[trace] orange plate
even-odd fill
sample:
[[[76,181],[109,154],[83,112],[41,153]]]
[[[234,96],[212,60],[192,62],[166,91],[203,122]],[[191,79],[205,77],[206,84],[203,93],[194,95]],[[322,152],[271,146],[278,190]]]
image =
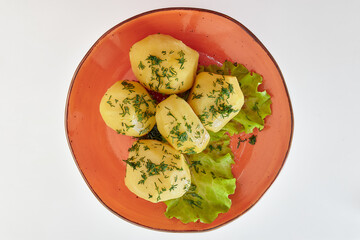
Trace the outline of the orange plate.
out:
[[[65,121],[68,140],[73,156],[83,177],[94,194],[107,208],[117,215],[134,223],[153,229],[169,231],[200,231],[212,229],[230,221],[241,215],[255,204],[275,180],[285,161],[291,142],[293,127],[293,119],[291,105],[284,80],[278,66],[268,51],[254,35],[240,23],[225,15],[210,10],[187,8],[167,8],[148,12],[138,15],[119,24],[108,31],[93,45],[79,65],[72,80],[67,100]],[[200,53],[200,65],[228,61],[243,63],[247,68],[262,75],[264,80],[261,89],[266,89],[272,98],[272,115],[266,118],[266,124],[264,130],[258,133],[257,141],[254,146],[244,143],[236,150],[236,138],[232,142],[236,163],[233,167],[233,172],[237,181],[235,194],[231,195],[232,206],[228,213],[221,214],[212,224],[195,223],[183,224],[179,220],[166,218],[164,214],[166,207],[164,203],[154,204],[139,198],[130,192],[124,184],[125,164],[122,160],[126,159],[128,154],[127,150],[133,141],[130,137],[119,135],[104,124],[99,112],[99,105],[101,97],[112,84],[121,79],[135,79],[130,66],[129,49],[136,42],[153,33],[168,34],[180,40]]]

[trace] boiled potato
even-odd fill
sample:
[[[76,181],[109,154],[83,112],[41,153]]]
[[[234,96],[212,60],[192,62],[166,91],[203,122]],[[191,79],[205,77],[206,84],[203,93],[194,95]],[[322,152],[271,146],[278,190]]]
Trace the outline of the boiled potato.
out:
[[[244,96],[240,88],[237,78],[233,76],[220,75],[206,72],[203,72],[198,74],[195,80],[194,86],[192,89],[188,98],[188,103],[199,117],[206,129],[215,132],[217,132],[225,126],[241,109],[244,103]]]
[[[191,184],[191,178],[189,168],[183,155],[169,145],[156,140],[140,140],[135,142],[129,150],[129,157],[125,162],[127,163],[126,172],[125,183],[129,190],[138,196],[153,203],[181,197],[189,188]]]
[[[205,149],[210,139],[210,136],[192,109],[186,101],[176,95],[172,95],[157,105],[156,113],[156,120],[158,129],[162,136],[176,149],[184,153],[192,154],[193,153],[198,153]]]
[[[152,129],[155,124],[155,117],[156,105],[154,101],[143,86],[137,82],[126,80],[117,82],[109,88],[101,100],[100,105],[100,112],[103,119],[108,126],[116,131],[120,134],[137,137],[145,135]]]
[[[147,88],[154,91],[166,94],[170,94],[184,92],[191,88],[196,74],[199,56],[198,52],[188,47],[181,41],[167,35],[159,34],[149,35],[149,36],[134,44],[130,50],[130,59],[132,70],[139,81]]]

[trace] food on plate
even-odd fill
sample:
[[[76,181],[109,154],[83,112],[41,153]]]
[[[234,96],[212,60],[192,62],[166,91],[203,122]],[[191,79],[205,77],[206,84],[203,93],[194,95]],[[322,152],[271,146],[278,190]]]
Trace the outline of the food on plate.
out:
[[[207,147],[203,152],[186,156],[190,167],[192,183],[188,191],[182,197],[166,201],[167,208],[165,214],[169,218],[176,218],[185,223],[200,221],[204,223],[211,223],[217,218],[218,214],[227,212],[230,208],[232,203],[229,195],[235,193],[236,181],[231,171],[231,165],[234,164],[232,151],[230,147],[230,137],[243,131],[248,134],[253,133],[255,128],[262,130],[265,125],[264,118],[271,114],[271,99],[269,94],[265,91],[258,91],[258,87],[262,82],[262,78],[259,74],[248,71],[242,64],[234,64],[226,60],[222,66],[215,65],[203,66],[200,65],[199,72],[208,72],[221,75],[228,74],[236,77],[241,87],[245,97],[245,102],[239,113],[218,132],[208,131],[211,137]],[[255,144],[256,135],[252,135],[248,140],[238,138],[237,148],[247,140],[251,144]]]
[[[262,82],[262,77],[258,74],[249,71],[242,65],[225,61],[223,65],[198,66],[199,53],[169,35],[155,34],[147,37],[133,45],[130,51],[131,67],[139,82],[119,81],[107,91],[100,104],[100,112],[106,124],[120,133],[130,136],[140,137],[129,149],[129,155],[127,161],[125,183],[129,190],[145,200],[155,203],[164,201],[167,206],[165,214],[167,218],[176,218],[184,223],[195,222],[211,223],[222,213],[228,212],[232,203],[229,196],[235,192],[236,180],[233,175],[231,166],[235,160],[230,145],[231,136],[243,132],[249,134],[253,133],[255,128],[262,130],[265,124],[264,118],[272,113],[270,107],[271,102],[270,95],[265,91],[259,92],[258,87]],[[157,105],[140,83],[149,90],[153,96],[158,96],[157,92],[162,93],[162,98],[171,95]],[[252,145],[256,143],[256,134],[246,139],[239,137],[237,147],[246,142]]]
[[[144,199],[155,203],[181,197],[189,189],[191,182],[191,178],[189,168],[183,155],[169,145],[156,140],[137,140],[129,150],[129,157],[125,162],[127,163],[126,172],[125,183],[129,190],[138,196]]]
[[[127,80],[123,80],[117,82],[109,88],[101,100],[100,105],[100,113],[106,125],[118,132],[120,134],[137,137],[147,134],[155,125],[155,116],[156,106],[154,101],[144,87],[137,82]]]
[[[160,34],[153,34],[139,41],[132,46],[129,53],[131,66],[134,73],[138,80],[148,89],[165,94],[171,94],[184,92],[191,88],[196,74],[199,56],[198,52],[185,45],[182,41],[176,39],[168,35]]]
[[[199,117],[206,129],[217,133],[220,130],[234,117],[238,114],[244,103],[244,96],[240,88],[237,78],[233,76],[216,74],[208,72],[201,72],[196,77],[193,88],[192,88],[188,98],[188,103]]]
[[[168,143],[181,152],[189,154],[198,153],[205,149],[210,139],[210,137],[207,131],[188,103],[183,99],[176,95],[172,95],[157,105],[156,112],[156,117],[157,127],[162,136],[168,141]]]

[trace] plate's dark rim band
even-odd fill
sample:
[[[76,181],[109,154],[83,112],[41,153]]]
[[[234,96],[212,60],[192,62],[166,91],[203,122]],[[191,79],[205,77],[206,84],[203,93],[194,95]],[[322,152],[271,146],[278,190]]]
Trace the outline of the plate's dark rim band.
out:
[[[224,14],[211,10],[199,8],[185,7],[173,7],[169,8],[165,8],[157,9],[145,12],[134,16],[116,25],[104,33],[92,46],[88,51],[79,64],[74,74],[70,84],[67,96],[65,108],[65,129],[67,141],[72,155],[75,162],[83,178],[88,186],[92,192],[102,205],[103,205],[111,212],[121,218],[133,224],[150,229],[165,232],[179,232],[184,233],[188,232],[192,233],[197,232],[203,232],[213,230],[225,225],[231,222],[247,212],[260,200],[270,187],[278,176],[284,165],[290,149],[292,142],[293,133],[294,129],[294,122],[293,111],[287,87],[284,78],[280,69],[277,63],[270,53],[257,37],[248,29],[238,21]],[[223,17],[235,23],[249,34],[264,50],[275,65],[281,77],[286,93],[290,110],[291,118],[291,130],[289,142],[287,150],[281,166],[275,177],[267,188],[257,200],[247,209],[235,217],[217,226],[211,228],[199,230],[172,230],[157,228],[146,226],[136,222],[130,220],[122,216],[116,212],[104,203],[91,186],[85,176],[76,160],[76,157],[73,150],[71,140],[70,142],[68,131],[68,113],[69,101],[74,83],[76,77],[80,69],[87,58],[98,43],[107,35],[112,31],[124,24],[137,18],[154,13],[165,11],[178,11],[177,10],[184,11],[191,11],[206,12]]]

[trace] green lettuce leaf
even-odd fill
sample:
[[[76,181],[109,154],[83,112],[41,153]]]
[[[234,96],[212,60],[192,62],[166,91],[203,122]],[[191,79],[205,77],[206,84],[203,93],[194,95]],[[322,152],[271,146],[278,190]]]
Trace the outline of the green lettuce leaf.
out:
[[[209,144],[205,150],[199,154],[187,155],[192,177],[192,184],[188,192],[179,198],[166,201],[167,208],[165,215],[169,218],[177,218],[184,223],[195,222],[199,220],[204,223],[210,223],[216,219],[219,213],[225,213],[231,208],[231,200],[227,197],[235,192],[236,185],[236,181],[231,172],[231,166],[234,162],[232,153],[230,147],[230,136],[241,132],[252,133],[255,127],[261,130],[264,128],[264,118],[272,113],[270,107],[271,102],[270,95],[265,91],[259,92],[258,87],[262,82],[262,77],[258,74],[250,72],[242,65],[226,61],[222,66],[213,65],[207,66],[200,66],[198,73],[205,71],[219,74],[223,74],[236,76],[244,95],[245,101],[244,105],[240,112],[227,124],[218,133],[209,132],[211,138]]]
[[[206,66],[200,66],[198,73],[203,71],[221,74],[236,76],[238,80],[245,99],[245,103],[241,110],[222,130],[226,130],[231,135],[242,132],[248,133],[252,133],[255,127],[261,130],[264,128],[264,118],[271,114],[271,99],[269,94],[265,91],[259,92],[258,87],[262,82],[262,78],[259,74],[248,71],[242,64],[234,64],[226,60],[222,66],[212,65]]]
[[[167,208],[165,215],[169,218],[178,218],[184,223],[195,222],[199,220],[204,223],[210,223],[216,219],[219,213],[227,212],[231,206],[231,201],[227,196],[234,193],[236,185],[231,170],[231,166],[234,162],[230,147],[229,149],[230,136],[219,133],[210,133],[211,137],[210,143],[204,151],[198,154],[187,155],[192,177],[192,183],[190,188],[182,197],[166,201]]]

